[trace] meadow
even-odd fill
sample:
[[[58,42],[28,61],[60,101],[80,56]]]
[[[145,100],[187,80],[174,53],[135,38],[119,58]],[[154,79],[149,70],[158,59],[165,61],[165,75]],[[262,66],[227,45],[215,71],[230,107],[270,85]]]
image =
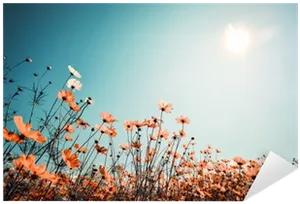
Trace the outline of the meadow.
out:
[[[4,200],[43,201],[109,201],[113,200],[130,201],[242,201],[246,195],[257,175],[264,161],[265,157],[248,160],[237,156],[233,158],[219,159],[223,151],[208,144],[206,149],[195,149],[195,137],[188,134],[188,128],[193,122],[185,115],[173,116],[174,122],[178,124],[180,131],[168,130],[164,127],[165,115],[172,114],[173,104],[159,100],[156,111],[151,118],[120,121],[106,109],[99,113],[99,121],[86,121],[84,112],[88,109],[98,105],[89,95],[84,100],[75,96],[82,88],[80,72],[70,65],[66,68],[66,80],[61,82],[61,86],[57,86],[57,95],[47,95],[47,89],[53,84],[42,79],[52,70],[52,66],[47,66],[42,73],[33,73],[34,80],[32,87],[18,86],[15,91],[4,96],[3,131]],[[32,63],[32,58],[27,58],[13,66],[4,66],[4,86],[14,83],[13,77],[14,71],[21,68],[23,63]],[[15,100],[31,99],[30,110],[27,115],[19,115],[17,110],[11,108]],[[43,118],[36,114],[46,96],[48,100],[53,100],[51,107],[43,107],[44,113]],[[125,135],[127,142],[119,144],[113,140],[120,135]],[[115,123],[123,123],[123,130],[118,132],[115,127]],[[95,163],[100,156],[103,162]],[[84,142],[79,141],[79,137],[84,138]],[[108,142],[103,142],[103,138],[108,138]],[[184,137],[189,142],[182,142]]]

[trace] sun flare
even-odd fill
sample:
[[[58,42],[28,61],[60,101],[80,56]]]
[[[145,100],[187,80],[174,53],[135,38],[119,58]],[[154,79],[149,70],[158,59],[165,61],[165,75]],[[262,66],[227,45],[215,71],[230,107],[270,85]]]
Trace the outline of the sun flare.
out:
[[[237,54],[241,54],[245,52],[249,44],[249,35],[247,31],[241,28],[236,28],[234,27],[230,24],[226,30],[225,32],[226,46],[226,47],[228,50]]]

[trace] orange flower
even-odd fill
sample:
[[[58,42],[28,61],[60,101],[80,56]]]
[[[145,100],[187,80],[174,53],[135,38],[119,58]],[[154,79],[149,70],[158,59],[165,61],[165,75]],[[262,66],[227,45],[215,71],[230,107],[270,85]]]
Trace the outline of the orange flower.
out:
[[[53,183],[57,183],[60,179],[60,177],[54,174],[53,174],[46,172],[44,174],[40,175],[41,178],[51,181]]]
[[[251,160],[249,162],[250,167],[259,167],[260,166],[258,162]]]
[[[153,129],[157,127],[158,126],[157,122],[151,122],[150,120],[146,120],[145,122],[147,127],[148,125],[148,128],[153,128]]]
[[[131,121],[127,121],[129,120],[125,121],[123,125],[124,125],[124,129],[127,131],[132,131],[134,128],[133,122]]]
[[[198,164],[199,167],[202,168],[206,168],[207,164],[207,162],[205,161],[200,161]]]
[[[3,135],[4,139],[5,139],[10,142],[23,143],[24,141],[24,136],[23,138],[21,137],[20,137],[13,132],[7,132],[9,131],[5,128],[3,128]]]
[[[23,154],[17,159],[13,161],[14,164],[19,171],[21,169],[28,170],[34,175],[32,176],[37,176],[43,179],[45,179],[49,180],[53,182],[57,182],[59,178],[59,177],[54,174],[49,174],[46,170],[46,165],[42,164],[38,166],[35,165],[35,156],[33,155],[28,155],[27,158],[25,154]]]
[[[135,148],[139,148],[143,145],[138,141],[134,142],[132,142],[131,146]]]
[[[147,120],[145,120],[142,122],[141,122],[137,120],[132,122],[134,126],[137,126],[135,127],[140,128],[147,125]]]
[[[206,149],[204,150],[200,150],[200,153],[205,154],[210,154],[211,153],[210,150]],[[201,153],[201,151],[202,151],[202,152]]]
[[[103,180],[109,182],[113,180],[112,178],[108,173],[105,167],[101,167],[103,166],[101,164],[99,167],[99,172],[101,173],[102,177]]]
[[[75,98],[75,97],[71,91],[65,90],[60,90],[58,93],[57,98],[64,100],[62,101],[67,103],[74,102]]]
[[[222,163],[218,165],[218,170],[222,172],[225,172],[227,170],[227,166],[223,163]]]
[[[169,133],[167,130],[163,129],[161,129],[158,134],[159,139],[160,138],[164,138],[166,141],[168,139]]]
[[[69,133],[72,133],[76,130],[69,124],[65,126],[64,129],[65,131]]]
[[[160,109],[162,112],[171,113],[171,112],[173,109],[172,104],[169,103],[169,104],[164,103],[166,102],[160,101],[158,104],[159,111]]]
[[[153,122],[153,123],[157,124],[158,122],[159,124],[164,122],[163,121],[162,119],[155,118],[157,117],[153,116],[151,118]]]
[[[103,146],[100,147],[97,143],[95,146],[96,151],[101,154],[106,155],[107,153],[107,149]]]
[[[80,148],[80,145],[76,143],[74,146],[74,147],[76,150]]]
[[[189,124],[190,123],[190,119],[187,117],[181,115],[181,116],[176,118],[177,123],[185,124]]]
[[[181,137],[185,137],[186,135],[186,134],[184,130],[181,130],[180,129],[179,134]]]
[[[98,130],[103,134],[111,135],[109,134],[111,134],[111,130],[105,126],[103,125],[97,125],[95,126],[96,130]]]
[[[75,169],[79,167],[80,165],[80,160],[76,158],[78,157],[77,154],[72,154],[72,153],[71,149],[65,149],[67,150],[62,150],[62,158],[66,164],[70,169]]]
[[[109,131],[109,136],[113,137],[112,138],[116,137],[117,133],[116,128],[112,127],[108,127],[108,129],[110,132]]]
[[[64,137],[66,141],[72,141],[72,140],[71,136],[67,135]]]
[[[100,114],[101,117],[103,121],[103,123],[106,123],[110,124],[117,121],[112,115],[113,114],[106,113],[108,112],[104,112]]]
[[[13,163],[16,168],[16,169],[21,170],[21,169],[25,170],[29,170],[31,163],[32,165],[35,161],[35,156],[33,155],[28,155],[27,158],[25,154],[23,154],[17,159],[13,160]]]
[[[79,118],[76,123],[78,125],[75,127],[79,128],[77,127],[83,127],[81,128],[86,129],[88,125],[89,126],[91,125],[83,120],[84,119]]]
[[[130,147],[128,145],[124,144],[120,144],[120,148],[125,151],[130,150]]]
[[[34,175],[41,177],[43,177],[46,172],[46,165],[42,164],[43,165],[36,166],[34,162],[29,166],[29,168],[30,172]]]
[[[216,149],[216,153],[220,153],[222,152],[218,149]]]
[[[259,169],[255,167],[251,168],[248,167],[246,173],[245,171],[245,175],[249,177],[254,180],[256,177],[259,171]]]
[[[106,168],[101,165],[99,167],[99,171],[102,175],[107,174]]]
[[[88,148],[82,147],[78,144],[75,144],[74,147],[78,152],[82,153],[86,153],[88,150]]]
[[[233,159],[239,166],[240,164],[240,166],[245,164],[247,162],[245,160],[240,157],[236,157]]]
[[[80,107],[74,102],[72,101],[68,103],[70,104],[69,105],[70,109],[76,112],[79,112],[80,111]]]
[[[149,134],[151,142],[152,141],[156,141],[157,138],[155,137],[151,134]]]
[[[47,137],[42,137],[42,136],[41,132],[37,131],[31,131],[32,124],[25,124],[24,125],[22,116],[14,116],[14,121],[17,128],[21,135],[20,137],[22,138],[24,136],[37,142],[41,143],[45,143],[47,139],[45,138]]]

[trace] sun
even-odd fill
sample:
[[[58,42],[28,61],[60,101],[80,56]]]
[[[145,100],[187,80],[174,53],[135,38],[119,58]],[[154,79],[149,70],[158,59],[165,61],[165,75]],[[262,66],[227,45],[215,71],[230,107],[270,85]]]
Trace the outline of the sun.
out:
[[[230,24],[226,30],[225,32],[226,46],[228,50],[233,52],[237,54],[243,54],[246,50],[249,44],[249,33],[244,29],[240,28],[236,28],[234,27]]]

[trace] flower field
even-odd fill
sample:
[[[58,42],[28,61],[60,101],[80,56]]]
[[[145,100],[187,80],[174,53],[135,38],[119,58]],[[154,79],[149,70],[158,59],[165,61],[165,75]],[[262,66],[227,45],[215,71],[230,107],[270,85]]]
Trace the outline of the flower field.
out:
[[[105,110],[99,114],[99,121],[85,121],[85,111],[97,105],[90,96],[83,99],[76,97],[76,93],[84,86],[80,83],[81,73],[71,66],[61,73],[69,73],[57,88],[57,94],[47,96],[47,100],[53,100],[51,107],[43,107],[44,115],[36,114],[47,94],[47,90],[52,85],[52,81],[46,82],[42,79],[53,69],[49,65],[42,73],[33,73],[34,81],[32,87],[18,86],[16,90],[4,97],[3,129],[4,145],[3,151],[4,177],[4,200],[43,201],[109,201],[113,200],[130,201],[242,201],[245,197],[264,161],[264,157],[253,160],[248,160],[238,157],[223,159],[218,159],[222,154],[221,150],[209,145],[204,149],[195,149],[195,138],[189,135],[188,129],[192,122],[188,117],[182,115],[173,117],[180,130],[175,132],[164,127],[165,115],[172,114],[173,105],[160,100],[157,105],[157,110],[152,117],[145,119],[118,121],[118,115],[114,116]],[[13,71],[21,67],[23,63],[31,63],[33,59],[27,58],[14,66],[4,66],[4,86],[13,83]],[[31,99],[30,110],[27,115],[21,115],[15,110],[11,108],[17,99],[27,98]],[[114,139],[119,136],[126,137],[127,143],[118,144]],[[115,126],[118,122],[123,124],[123,130],[117,130]]]

